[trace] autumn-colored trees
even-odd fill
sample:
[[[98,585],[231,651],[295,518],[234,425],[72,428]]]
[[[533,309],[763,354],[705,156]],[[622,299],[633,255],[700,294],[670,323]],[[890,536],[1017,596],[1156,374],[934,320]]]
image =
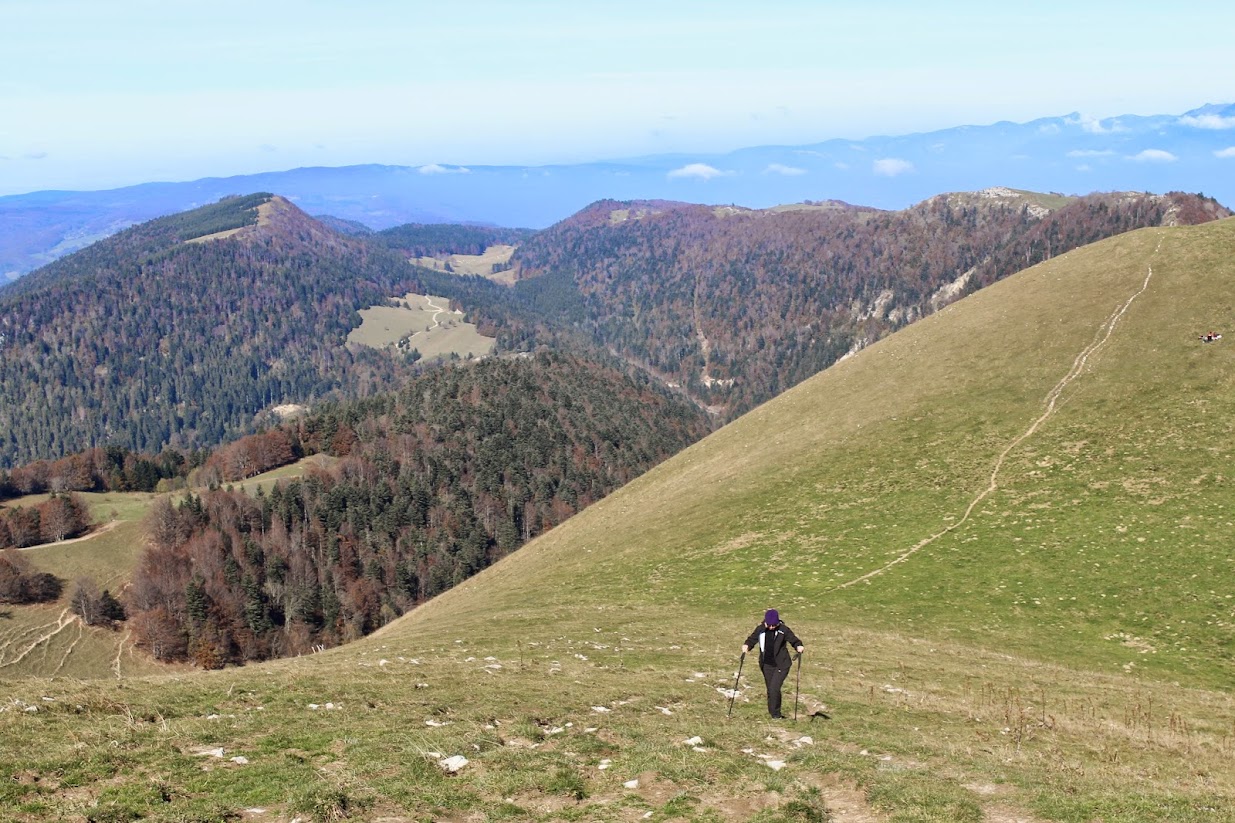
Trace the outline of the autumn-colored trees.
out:
[[[316,470],[253,494],[217,489],[155,504],[147,523],[152,545],[141,561],[126,598],[137,643],[161,659],[188,659],[207,667],[302,652],[362,637],[427,598],[465,579],[701,436],[709,426],[701,411],[655,388],[649,380],[578,358],[544,352],[531,358],[489,361],[427,372],[396,394],[324,409],[291,423],[284,434],[307,452],[329,451],[339,458],[330,470]]]
[[[63,540],[83,533],[90,525],[90,517],[88,507],[78,495],[70,493],[52,496],[36,506],[17,507],[0,510],[0,549],[13,547],[20,548]]]
[[[27,604],[56,600],[61,594],[63,587],[62,582],[52,574],[35,571],[23,554],[15,550],[0,550],[0,604]]]
[[[155,491],[161,481],[183,477],[206,458],[206,452],[194,452],[187,455],[175,449],[167,449],[153,457],[135,453],[120,447],[110,446],[105,448],[93,448],[55,460],[40,459],[8,470],[0,470],[0,500],[20,495],[82,491]]]
[[[1230,214],[1222,206],[1194,195],[1118,195],[1085,196],[1049,213],[1030,209],[1025,200],[942,195],[897,213],[850,207],[761,212],[724,211],[680,203],[603,201],[523,242],[512,258],[526,284],[554,277],[553,294],[566,296],[578,326],[598,342],[687,389],[699,402],[723,408],[726,417],[735,416],[832,364],[841,357],[979,287],[1078,246],[1131,229],[1158,224],[1167,217],[1198,222]],[[578,290],[572,300],[562,287],[567,281]],[[614,212],[626,212],[632,219],[612,221]]]

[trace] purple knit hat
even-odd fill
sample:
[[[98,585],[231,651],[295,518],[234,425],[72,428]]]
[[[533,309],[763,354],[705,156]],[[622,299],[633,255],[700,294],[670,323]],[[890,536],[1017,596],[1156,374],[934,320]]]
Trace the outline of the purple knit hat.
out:
[[[778,611],[775,609],[768,609],[765,614],[764,623],[769,626],[774,626],[778,625],[780,621]]]

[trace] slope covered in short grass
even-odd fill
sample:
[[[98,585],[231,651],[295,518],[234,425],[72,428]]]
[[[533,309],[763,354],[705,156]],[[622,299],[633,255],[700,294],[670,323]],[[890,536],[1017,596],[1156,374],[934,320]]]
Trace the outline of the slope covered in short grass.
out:
[[[76,815],[96,819],[252,819],[525,820],[1235,820],[1235,701],[1225,689],[1232,673],[1231,449],[1232,341],[1204,345],[1195,338],[1232,317],[1235,220],[1200,227],[1144,230],[1072,252],[990,287],[852,357],[709,437],[482,573],[364,641],[309,658],[223,672],[108,683],[27,680],[0,684],[9,701],[0,714],[0,740],[27,755],[5,769],[0,809],[17,820]],[[746,659],[731,719],[727,714],[740,642],[768,606],[775,606],[806,642],[798,721],[767,722],[755,662]],[[471,761],[455,776],[436,761],[455,754]]]

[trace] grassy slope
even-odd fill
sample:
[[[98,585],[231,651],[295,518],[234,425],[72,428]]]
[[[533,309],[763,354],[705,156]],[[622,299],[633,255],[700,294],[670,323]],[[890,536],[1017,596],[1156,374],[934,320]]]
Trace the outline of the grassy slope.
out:
[[[1235,701],[1220,689],[1232,675],[1231,535],[1230,444],[1231,349],[1194,339],[1231,315],[1235,220],[1195,228],[1141,231],[1085,248],[997,284],[877,344],[730,425],[473,579],[362,642],[307,659],[219,673],[106,684],[30,680],[0,685],[15,703],[0,715],[0,738],[19,751],[50,740],[9,771],[0,806],[18,820],[75,813],[191,820],[260,805],[273,815],[410,819],[698,819],[836,820],[1232,820]],[[801,676],[803,720],[772,725],[763,720],[761,686],[749,660],[732,720],[720,690],[732,685],[740,641],[767,606],[777,606],[809,646]],[[472,761],[458,777],[441,773],[434,754],[464,754]],[[806,721],[826,701],[833,720]],[[196,756],[195,748],[217,746],[225,757]],[[787,762],[776,772],[758,754]],[[698,734],[705,752],[682,744]]]

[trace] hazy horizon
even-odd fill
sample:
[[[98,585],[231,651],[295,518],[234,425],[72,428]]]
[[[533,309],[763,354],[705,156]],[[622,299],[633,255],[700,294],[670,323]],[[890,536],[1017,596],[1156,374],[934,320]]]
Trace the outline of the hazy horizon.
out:
[[[1210,69],[1224,64],[1235,8],[1205,1],[1180,9],[1132,9],[1114,2],[1075,5],[1055,2],[1004,10],[966,1],[932,9],[898,0],[875,9],[793,1],[760,6],[732,2],[656,4],[643,0],[605,9],[543,0],[513,6],[489,0],[429,7],[376,0],[349,5],[281,0],[254,7],[227,0],[202,9],[135,0],[99,4],[76,0],[5,3],[0,49],[0,195],[53,189],[96,190],[154,181],[181,181],[313,166],[470,164],[475,165],[563,164],[665,153],[715,154],[751,146],[922,133],[955,126],[1027,121],[1078,112],[1086,119],[1176,113],[1232,99],[1227,77]]]

